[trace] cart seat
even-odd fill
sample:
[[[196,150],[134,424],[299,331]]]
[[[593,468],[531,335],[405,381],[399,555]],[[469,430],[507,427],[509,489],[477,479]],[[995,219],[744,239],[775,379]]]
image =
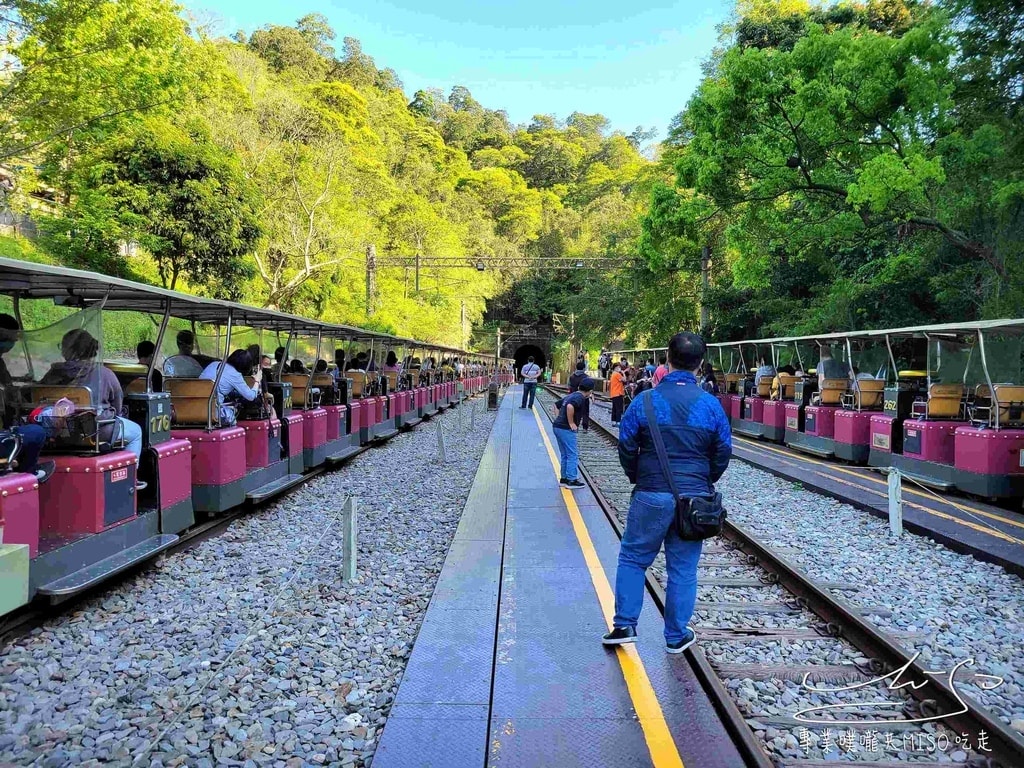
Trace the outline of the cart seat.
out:
[[[164,386],[171,396],[173,424],[180,426],[185,425],[201,425],[205,427],[208,423],[219,425],[219,411],[214,393],[214,381],[205,379],[167,378]]]

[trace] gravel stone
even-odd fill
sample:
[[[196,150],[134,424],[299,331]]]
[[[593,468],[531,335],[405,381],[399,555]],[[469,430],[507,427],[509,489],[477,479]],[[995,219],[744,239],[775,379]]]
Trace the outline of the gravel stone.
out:
[[[0,650],[0,764],[62,766],[100,763],[129,766],[149,748],[143,766],[244,766],[369,765],[378,727],[384,722],[457,525],[495,416],[478,398],[434,417],[445,431],[448,464],[439,466],[434,422],[361,454],[344,467],[316,478],[282,499],[235,520],[220,536],[158,560],[148,568],[72,608]],[[358,573],[354,582],[342,583],[340,511],[348,495],[358,499]],[[355,751],[338,751],[343,739],[350,739]],[[476,408],[473,431],[466,409]]]

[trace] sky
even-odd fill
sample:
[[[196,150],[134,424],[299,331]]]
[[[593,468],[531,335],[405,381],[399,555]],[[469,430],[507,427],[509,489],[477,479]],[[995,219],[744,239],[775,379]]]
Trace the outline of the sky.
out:
[[[433,87],[448,91],[454,85],[464,85],[488,109],[505,109],[514,123],[527,123],[534,114],[554,114],[563,119],[574,111],[605,114],[613,128],[629,132],[639,125],[658,129],[657,139],[665,138],[670,120],[682,110],[699,81],[701,64],[716,43],[716,25],[726,19],[733,5],[730,0],[489,0],[398,0],[342,3],[335,0],[184,0],[201,19],[216,18],[222,34],[253,30],[267,24],[292,24],[305,13],[322,12],[337,33],[337,49],[345,36],[355,37],[380,68],[390,67],[397,72],[410,99],[416,90]]]

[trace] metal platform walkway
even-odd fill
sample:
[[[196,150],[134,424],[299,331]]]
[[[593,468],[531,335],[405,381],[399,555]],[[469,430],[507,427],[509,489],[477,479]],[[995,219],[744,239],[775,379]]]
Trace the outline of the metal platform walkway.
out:
[[[685,658],[664,653],[661,615],[648,596],[639,627],[640,641],[635,647],[607,650],[599,641],[613,610],[612,589],[619,541],[589,490],[572,492],[558,488],[557,451],[550,427],[536,412],[518,409],[519,394],[514,388],[504,399],[456,535],[419,634],[374,759],[375,768],[519,766],[595,766],[735,767],[744,764]]]
[[[929,537],[956,551],[999,565],[1011,572],[1024,576],[1024,516],[974,499],[933,492],[905,480],[903,485],[904,527],[913,533]],[[734,436],[733,456],[750,464],[881,517],[888,517],[887,478],[878,472],[864,467],[849,466],[817,459],[775,444]]]

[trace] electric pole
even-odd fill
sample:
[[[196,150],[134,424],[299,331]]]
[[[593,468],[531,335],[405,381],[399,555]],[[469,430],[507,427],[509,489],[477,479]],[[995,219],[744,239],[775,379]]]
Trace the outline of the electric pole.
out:
[[[366,254],[366,304],[365,311],[368,318],[375,314],[376,306],[376,249],[374,244],[368,244]]]

